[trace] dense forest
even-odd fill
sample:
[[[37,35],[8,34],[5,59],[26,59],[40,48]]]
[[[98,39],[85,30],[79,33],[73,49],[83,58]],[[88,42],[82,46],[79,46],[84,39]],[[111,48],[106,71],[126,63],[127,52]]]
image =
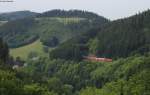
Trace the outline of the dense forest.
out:
[[[119,59],[115,61],[110,63],[88,62],[86,61],[78,62],[62,60],[56,59],[58,60],[51,60],[46,58],[42,58],[36,61],[30,60],[28,60],[25,67],[21,67],[17,69],[13,70],[10,67],[11,65],[5,63],[5,64],[1,62],[0,67],[0,94],[3,95],[58,95],[148,95],[150,94],[149,89],[150,77],[150,55],[148,54],[143,56],[139,55],[132,56],[124,59]],[[5,59],[5,57],[1,57],[1,60]]]
[[[35,22],[34,19],[30,18],[26,18],[28,19],[23,19],[19,20],[11,21],[10,22],[5,24],[1,26],[0,27],[0,32],[1,30],[0,35],[0,37],[3,37],[6,42],[7,42],[10,47],[15,47],[24,45],[30,43],[36,39],[37,37],[37,35],[31,35],[30,31],[29,33],[28,31],[29,27],[30,29],[31,27],[34,23]]]
[[[148,9],[148,11],[141,13],[131,17],[114,21],[113,21],[102,26],[98,28],[90,29],[88,32],[81,34],[83,36],[79,36],[70,40],[69,41],[62,44],[57,48],[50,53],[51,57],[54,58],[58,58],[69,59],[67,58],[69,55],[69,58],[76,58],[76,52],[79,53],[80,57],[84,56],[87,54],[94,54],[101,57],[108,57],[112,58],[125,57],[136,54],[136,53],[143,54],[150,51],[150,26],[150,12]],[[83,46],[85,51],[83,54]],[[73,46],[73,48],[70,47]]]
[[[118,20],[111,23],[110,23],[104,27],[104,29],[100,30],[103,32],[99,32],[98,36],[96,38],[99,40],[97,44],[99,45],[97,50],[97,55],[102,56],[111,57],[113,56],[118,57],[125,57],[131,54],[132,53],[139,53],[144,54],[142,53],[150,51],[150,38],[149,40],[150,34],[150,12],[148,9],[148,11],[138,14],[129,18],[123,19]]]
[[[37,17],[32,17],[14,20],[6,23],[0,26],[0,95],[150,95],[150,27],[150,10],[135,15],[130,17],[112,21],[107,20],[107,19],[90,12],[81,11],[75,10],[68,11],[58,10],[52,10],[36,16]],[[48,55],[41,57],[37,52],[33,51],[29,54],[26,60],[20,58],[19,56],[15,58],[14,56],[9,54],[13,47],[17,52],[19,46],[24,47],[37,40],[43,44],[42,50]],[[107,62],[89,61],[84,59],[84,57],[92,54],[98,57],[112,58],[113,62]],[[27,50],[32,49],[26,47]]]
[[[15,12],[5,13],[0,13],[0,20],[6,21],[4,20],[9,21],[16,20],[30,17],[36,17],[34,16],[38,15],[38,13],[27,11],[19,11]]]
[[[4,42],[2,38],[0,38],[0,62],[1,62],[5,63],[8,59],[9,55],[9,49],[8,45]]]

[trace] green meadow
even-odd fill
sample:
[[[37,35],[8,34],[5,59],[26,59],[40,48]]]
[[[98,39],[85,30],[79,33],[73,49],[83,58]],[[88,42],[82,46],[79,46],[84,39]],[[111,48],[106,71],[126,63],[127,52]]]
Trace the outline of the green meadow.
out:
[[[29,54],[32,52],[36,52],[38,55],[43,56],[47,56],[48,54],[44,52],[42,42],[41,44],[40,40],[38,40],[28,45],[23,46],[18,48],[10,49],[10,55],[16,58],[16,57],[20,57],[20,58],[25,60],[26,59],[27,59]]]

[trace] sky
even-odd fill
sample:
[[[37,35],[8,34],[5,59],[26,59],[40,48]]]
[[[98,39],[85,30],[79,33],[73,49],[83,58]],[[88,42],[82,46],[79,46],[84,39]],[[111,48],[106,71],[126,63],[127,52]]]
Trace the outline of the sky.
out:
[[[148,9],[150,9],[150,0],[14,0],[14,2],[0,2],[0,13],[6,12],[19,11],[24,10],[28,10],[36,12],[43,12],[54,9],[66,9],[64,10],[77,9],[84,10],[94,12],[109,19],[113,20],[130,16],[140,12],[144,11]],[[0,0],[1,1],[3,0]]]

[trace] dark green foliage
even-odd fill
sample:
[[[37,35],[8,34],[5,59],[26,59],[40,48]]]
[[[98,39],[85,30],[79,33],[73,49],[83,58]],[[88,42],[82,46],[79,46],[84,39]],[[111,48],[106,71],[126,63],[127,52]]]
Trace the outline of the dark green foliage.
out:
[[[100,94],[105,95],[149,95],[150,93],[149,89],[150,89],[148,85],[150,85],[149,80],[150,72],[148,71],[144,71],[138,74],[136,74],[129,78],[131,79],[127,81],[125,80],[119,79],[121,80],[113,81],[111,82],[106,84],[102,89],[100,89],[93,87],[89,87],[85,89],[80,92],[80,95],[88,95],[86,94],[91,95],[102,95]]]
[[[17,11],[17,12],[3,13],[0,14],[0,20],[4,20],[8,21],[12,20],[23,19],[29,17],[34,17],[39,13],[36,13],[28,11]]]
[[[59,49],[59,47],[54,50],[50,52],[50,58],[53,59],[63,59],[70,60],[74,60],[78,61],[82,59],[82,55],[83,55],[85,51],[82,51],[82,47],[78,45],[66,44],[68,45],[62,45]]]
[[[45,45],[51,47],[55,47],[59,44],[59,40],[55,37],[51,37],[46,39],[43,41],[44,46]]]
[[[15,77],[15,73],[11,71],[7,70],[1,70],[0,68],[0,95],[11,95],[9,94],[14,95],[24,95],[22,87],[22,82],[20,81],[18,81],[20,80]]]
[[[98,18],[103,18],[103,20],[101,19],[101,21],[106,22],[106,19],[104,17],[100,17],[100,16],[94,13],[85,11],[77,10],[71,10],[67,11],[63,10],[59,10],[55,9],[57,10],[52,10],[47,12],[41,13],[43,14],[38,15],[38,17],[77,17],[86,18],[93,19]]]
[[[0,26],[0,37],[3,37],[6,42],[8,43],[9,47],[13,47],[13,48],[24,45],[31,43],[37,39],[38,37],[39,36],[35,35],[34,34],[29,32],[28,29],[32,27],[32,26],[35,22],[34,19],[31,18],[27,18],[25,19],[13,21],[10,22],[5,24],[6,25]]]
[[[50,52],[50,58],[56,59],[60,59],[73,60],[79,61],[83,59],[83,55],[84,56],[88,55],[89,47],[88,49],[89,45],[88,47],[88,41],[96,36],[98,32],[97,30],[101,29],[100,28],[96,29],[98,28],[94,29],[92,29],[88,31],[77,36],[76,36],[60,45],[59,46],[59,47],[55,49]]]
[[[6,62],[8,60],[9,54],[9,50],[7,44],[4,42],[3,41],[0,37],[0,62],[3,61],[1,62]]]
[[[47,85],[48,89],[57,93],[60,95],[62,95],[62,93],[73,93],[70,95],[74,95],[75,92],[85,88],[86,87],[94,87],[95,90],[96,88],[98,92],[94,92],[97,93],[102,93],[103,90],[105,94],[106,95],[134,95],[135,93],[139,93],[136,95],[140,95],[144,93],[150,93],[148,89],[149,89],[149,78],[150,71],[149,73],[150,64],[149,66],[150,60],[150,58],[148,54],[146,58],[146,56],[135,56],[129,57],[125,59],[120,59],[111,63],[99,63],[85,62],[87,61],[82,62],[78,62],[61,60],[57,60],[41,59],[39,61],[33,62],[35,61],[30,61],[25,69],[31,76],[33,76],[34,81],[35,81],[39,82],[44,84],[42,85]],[[38,79],[38,76],[42,76],[42,78]],[[81,90],[81,95],[84,94]],[[91,91],[90,91],[89,93],[95,93]],[[88,94],[91,95],[95,95],[93,94]],[[66,85],[67,83],[67,87],[66,89]],[[85,89],[85,93],[87,93]],[[133,94],[128,94],[131,93]]]
[[[133,16],[129,18],[118,20],[110,23],[105,26],[101,31],[97,37],[98,37],[99,41],[97,44],[99,45],[99,48],[97,49],[98,53],[99,56],[108,57],[125,57],[127,56],[134,51],[136,51],[139,53],[148,52],[150,49],[149,45],[150,43],[150,38],[149,40],[150,34],[150,11],[146,11],[146,12]]]

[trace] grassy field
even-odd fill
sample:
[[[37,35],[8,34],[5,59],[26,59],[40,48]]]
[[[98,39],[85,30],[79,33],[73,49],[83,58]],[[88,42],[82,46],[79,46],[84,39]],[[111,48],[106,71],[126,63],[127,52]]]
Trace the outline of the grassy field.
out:
[[[10,55],[14,57],[14,58],[19,57],[22,59],[25,59],[23,60],[27,59],[28,56],[30,52],[36,52],[38,55],[43,56],[47,56],[48,54],[43,51],[43,46],[41,42],[39,41],[41,40],[38,40],[36,41],[31,44],[21,47],[13,49],[10,49]]]
[[[39,21],[43,20],[41,21],[45,20],[49,21],[50,20],[55,20],[61,23],[65,24],[74,23],[78,23],[83,20],[86,20],[86,18],[73,17],[65,18],[61,17],[63,18],[59,17],[45,17],[43,18],[36,18],[36,20],[41,20]]]
[[[70,18],[52,18],[50,19],[55,19],[62,23],[66,24],[73,23],[78,23],[83,20],[85,20],[85,18],[81,18],[74,17]]]

